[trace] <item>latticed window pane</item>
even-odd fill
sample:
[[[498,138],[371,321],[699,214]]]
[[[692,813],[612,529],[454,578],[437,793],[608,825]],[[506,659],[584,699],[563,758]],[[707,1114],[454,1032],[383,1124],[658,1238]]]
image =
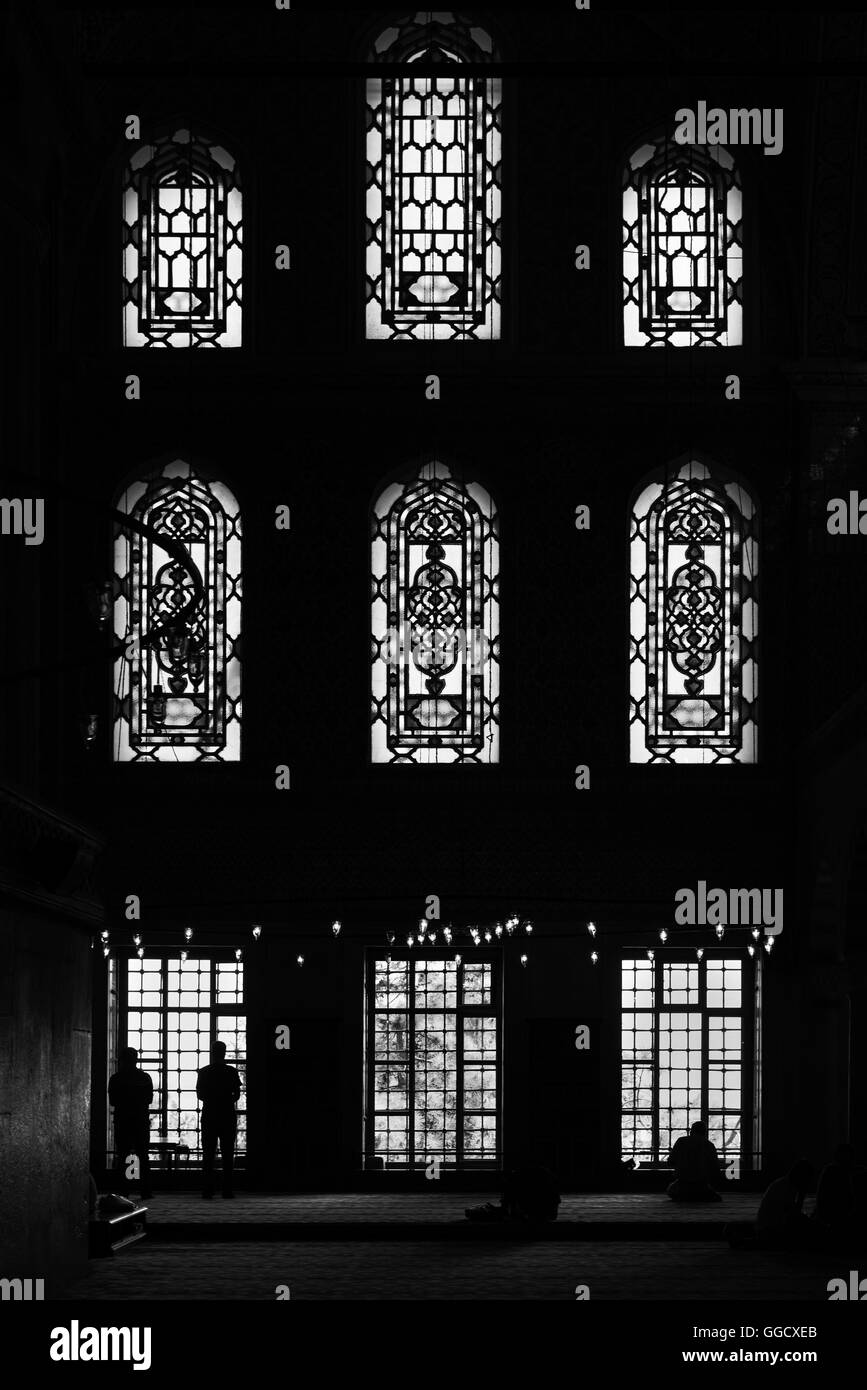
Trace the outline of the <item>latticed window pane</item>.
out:
[[[132,527],[116,526],[114,630],[125,649],[114,665],[114,758],[119,761],[237,761],[240,756],[241,689],[241,521],[237,502],[225,485],[207,479],[178,459],[148,477],[125,488],[117,508],[132,520]]]
[[[664,137],[643,143],[632,152],[623,174],[623,225],[624,342],[628,346],[736,346],[742,343],[742,261],[741,190],[737,169],[729,152],[721,146],[684,146]]]
[[[179,128],[170,137],[138,147],[126,166],[123,196],[123,338],[125,347],[240,347],[242,335],[242,194],[237,161],[223,146]]]
[[[477,961],[467,965],[429,955],[412,960],[371,960],[368,964],[367,1102],[366,1147],[368,1161],[382,1166],[422,1167],[435,1158],[450,1166],[495,1165],[499,1157],[500,1023],[495,1007],[494,963]],[[468,995],[487,993],[484,1015],[467,1003]]]
[[[757,758],[758,601],[758,529],[755,505],[745,488],[704,463],[692,460],[653,477],[639,492],[630,517],[630,761],[657,763],[752,763]]]
[[[387,486],[375,503],[372,515],[372,761],[399,763],[493,763],[499,758],[499,564],[498,518],[490,495],[477,482],[459,482],[444,464],[425,464],[405,481]]]
[[[746,1021],[742,1013],[741,960],[733,957],[710,957],[694,964],[659,957],[653,962],[638,958],[625,958],[621,967],[621,1129],[623,1158],[665,1162],[677,1138],[688,1133],[691,1123],[702,1119],[722,1158],[740,1154],[742,1138],[744,1045]]]
[[[494,339],[500,337],[501,211],[500,201],[501,95],[499,79],[460,77],[459,64],[484,62],[494,57],[490,35],[449,13],[414,15],[383,32],[374,46],[373,59],[404,65],[401,74],[368,80],[366,91],[367,115],[367,305],[366,330],[368,339]],[[418,63],[418,72],[405,71],[410,63]]]
[[[209,1063],[212,1043],[221,1040],[227,1045],[226,1061],[238,1070],[242,1084],[236,1153],[242,1157],[246,1146],[246,1118],[243,1098],[246,1090],[246,1021],[243,964],[225,964],[206,957],[181,960],[177,955],[128,960],[126,964],[126,994],[121,1006],[127,1044],[139,1050],[139,1066],[150,1075],[155,1089],[151,1110],[151,1139],[188,1145],[192,1162],[200,1159],[199,1104],[196,1094],[197,1071]],[[232,981],[231,998],[227,998],[226,981]]]

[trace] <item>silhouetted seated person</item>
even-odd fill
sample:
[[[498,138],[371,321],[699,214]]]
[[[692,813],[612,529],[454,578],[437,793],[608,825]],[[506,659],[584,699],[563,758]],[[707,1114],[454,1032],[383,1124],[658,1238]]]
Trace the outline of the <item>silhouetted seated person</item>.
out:
[[[822,1171],[818,1180],[814,1219],[833,1233],[848,1233],[855,1218],[856,1197],[854,1176],[855,1172],[855,1156],[853,1148],[848,1144],[842,1144],[837,1149],[833,1160]]]
[[[108,1089],[109,1103],[114,1109],[115,1157],[116,1176],[121,1193],[128,1193],[132,1182],[127,1176],[128,1163],[133,1154],[138,1160],[141,1197],[151,1197],[151,1179],[149,1153],[150,1135],[150,1108],[153,1097],[153,1086],[151,1077],[137,1066],[138,1053],[135,1048],[127,1047],[120,1051],[119,1070],[110,1077]]]
[[[715,1146],[708,1139],[704,1122],[696,1121],[691,1127],[689,1136],[682,1136],[675,1142],[668,1161],[675,1172],[675,1178],[666,1190],[671,1200],[687,1202],[717,1202],[723,1200],[716,1189],[721,1177],[719,1160]]]
[[[241,1091],[239,1073],[225,1062],[226,1044],[216,1041],[211,1050],[211,1063],[198,1072],[196,1093],[202,1104],[201,1128],[203,1163],[203,1198],[212,1198],[214,1194],[214,1162],[218,1141],[220,1147],[222,1166],[222,1194],[224,1198],[232,1198],[234,1148],[237,1125],[235,1106]]]
[[[556,1220],[561,1199],[555,1178],[547,1168],[529,1166],[513,1170],[505,1175],[501,1204],[488,1203],[465,1210],[466,1218],[475,1221],[501,1221],[510,1220],[540,1222]]]
[[[762,1196],[755,1223],[733,1223],[727,1226],[724,1233],[733,1248],[787,1248],[818,1243],[814,1224],[803,1214],[803,1204],[806,1195],[815,1182],[815,1171],[809,1161],[797,1160],[787,1174],[772,1181]]]

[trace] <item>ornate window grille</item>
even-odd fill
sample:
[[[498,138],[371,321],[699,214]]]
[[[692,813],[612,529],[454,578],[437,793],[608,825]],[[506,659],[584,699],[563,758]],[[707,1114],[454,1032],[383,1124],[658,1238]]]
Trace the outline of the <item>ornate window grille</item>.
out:
[[[501,1024],[499,969],[496,958],[477,958],[462,964],[438,957],[434,950],[404,958],[392,954],[388,959],[370,956],[367,965],[367,1017],[365,1149],[366,1167],[406,1170],[427,1166],[433,1158],[450,1169],[495,1168],[500,1164]]]
[[[645,763],[751,763],[757,758],[757,601],[758,529],[756,507],[745,487],[716,469],[694,459],[652,477],[639,491],[630,516],[630,761]]]
[[[117,508],[130,522],[115,525],[114,632],[124,649],[115,662],[114,755],[116,761],[237,761],[240,757],[241,693],[241,521],[237,502],[225,484],[209,480],[182,460],[175,460],[147,477],[126,486]]]
[[[401,64],[401,74],[368,80],[366,91],[367,120],[366,261],[367,291],[366,335],[369,339],[440,340],[498,339],[501,331],[501,83],[497,77],[460,77],[459,64],[489,62],[495,57],[489,34],[450,13],[412,16],[382,32],[374,45],[373,60]]]
[[[372,759],[373,763],[495,763],[499,756],[499,557],[498,520],[492,499],[480,483],[457,480],[446,465],[432,461],[404,480],[387,486],[376,501],[372,513]]]
[[[736,346],[742,344],[742,204],[739,174],[730,153],[722,146],[683,146],[663,137],[639,145],[627,160],[623,180],[623,255],[624,341],[626,346]]]
[[[236,159],[223,147],[181,128],[168,138],[138,147],[126,166],[123,194],[123,338],[125,347],[238,347],[242,339],[242,192]]]
[[[739,1165],[750,1152],[749,1137],[745,1134],[746,1118],[750,1113],[748,1094],[748,1011],[743,1004],[751,998],[742,959],[708,953],[703,960],[687,963],[658,952],[653,963],[643,957],[626,957],[621,964],[621,1054],[622,1064],[621,1147],[623,1160],[665,1163],[674,1144],[699,1119],[707,1124],[708,1134],[723,1162],[734,1157]]]

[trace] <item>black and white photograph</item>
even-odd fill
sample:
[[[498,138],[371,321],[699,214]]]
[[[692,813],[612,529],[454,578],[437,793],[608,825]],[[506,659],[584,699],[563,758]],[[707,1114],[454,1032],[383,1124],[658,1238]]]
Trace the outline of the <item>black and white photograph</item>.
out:
[[[311,0],[112,4],[9,0],[2,17],[4,341],[0,427],[0,1331],[4,1371],[56,1380],[140,1372],[163,1384],[397,1369],[403,1338],[413,1367],[459,1377],[520,1346],[538,1382],[565,1369],[631,1377],[711,1364],[805,1364],[827,1377],[854,1373],[864,1320],[867,1273],[867,17],[860,9],[552,1],[446,11],[323,7]],[[515,1318],[513,1303],[572,1303],[559,1314]],[[335,1305],[393,1303],[373,1318]]]

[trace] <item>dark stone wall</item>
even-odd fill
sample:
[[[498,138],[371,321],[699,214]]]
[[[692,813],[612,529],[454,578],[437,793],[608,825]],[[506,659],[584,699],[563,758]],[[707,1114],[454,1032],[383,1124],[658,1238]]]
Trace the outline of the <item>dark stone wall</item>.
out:
[[[3,907],[0,911],[0,1234],[3,1277],[46,1277],[46,1298],[59,1280],[85,1262],[87,1253],[91,1023],[90,934],[71,926]]]

